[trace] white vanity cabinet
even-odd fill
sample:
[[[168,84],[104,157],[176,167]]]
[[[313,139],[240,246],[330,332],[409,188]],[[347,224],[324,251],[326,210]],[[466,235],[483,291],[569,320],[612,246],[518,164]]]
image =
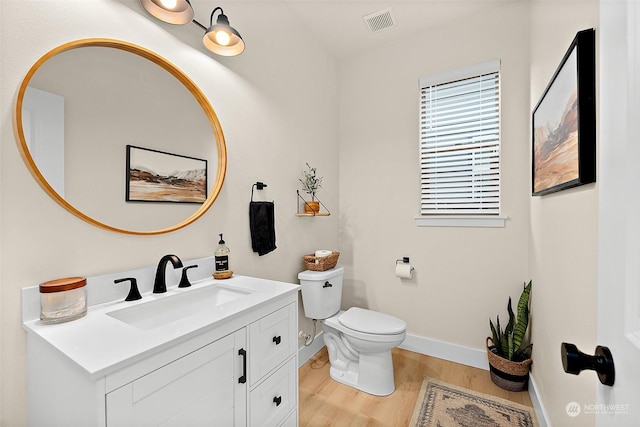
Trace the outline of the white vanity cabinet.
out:
[[[217,426],[280,426],[291,412],[297,409],[297,360],[296,356],[297,304],[289,304],[239,330],[178,359],[107,394],[106,399],[106,418],[108,427],[167,426],[179,427],[208,425]],[[247,328],[249,332],[248,345],[245,338]]]
[[[115,331],[98,330],[66,351],[56,348],[53,337],[79,329],[84,319],[47,328],[47,333],[37,334],[40,326],[29,328],[27,322],[29,419],[29,426],[135,427],[144,426],[261,426],[297,426],[298,387],[297,350],[297,288],[284,293],[273,295],[266,300],[192,332],[169,341],[148,351],[95,372],[75,361],[73,351],[91,347],[97,354],[109,351],[110,346],[117,345],[117,338],[112,338],[108,344],[100,344],[100,334],[116,333],[129,325],[118,325]]]

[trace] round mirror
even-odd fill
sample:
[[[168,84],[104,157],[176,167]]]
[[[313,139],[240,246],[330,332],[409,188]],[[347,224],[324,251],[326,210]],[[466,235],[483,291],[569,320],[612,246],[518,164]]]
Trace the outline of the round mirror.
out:
[[[223,133],[213,108],[198,87],[178,68],[153,52],[129,43],[108,39],[85,39],[64,44],[47,53],[32,66],[19,88],[14,114],[14,130],[20,152],[29,170],[47,194],[71,213],[99,227],[122,233],[145,235],[166,233],[186,226],[204,214],[217,198],[223,184],[226,170],[226,147]]]

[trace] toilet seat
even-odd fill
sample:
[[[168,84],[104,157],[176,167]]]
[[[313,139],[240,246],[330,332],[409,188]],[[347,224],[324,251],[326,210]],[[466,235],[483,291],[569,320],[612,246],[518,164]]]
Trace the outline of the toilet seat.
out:
[[[341,324],[350,329],[360,332],[378,335],[399,334],[406,331],[406,324],[403,320],[387,314],[356,307],[352,307],[342,314],[338,319]]]
[[[349,336],[367,341],[379,342],[379,343],[396,341],[402,335],[406,334],[406,324],[401,320],[386,314],[364,309],[358,309],[354,307],[346,311],[340,311],[332,317],[323,320],[322,322],[335,329]],[[354,309],[357,309],[345,318],[348,324],[350,320],[355,321],[358,328],[369,330],[373,330],[373,325],[382,322],[382,319],[388,317],[394,319],[391,323],[395,326],[389,327],[381,327],[379,331],[392,330],[398,331],[393,333],[387,332],[366,332],[355,329],[343,324],[342,316]],[[367,327],[365,319],[374,319],[377,318],[378,322],[375,321]],[[370,313],[357,313],[361,310],[365,311]],[[401,324],[396,322],[397,321],[401,322]]]

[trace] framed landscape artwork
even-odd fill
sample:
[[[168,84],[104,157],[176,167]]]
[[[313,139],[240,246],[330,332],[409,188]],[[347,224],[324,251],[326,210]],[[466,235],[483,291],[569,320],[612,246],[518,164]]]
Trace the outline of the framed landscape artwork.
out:
[[[204,203],[207,198],[207,164],[206,160],[139,147],[126,145],[126,201],[155,202],[200,203]]]
[[[538,196],[589,183],[596,182],[596,146],[595,31],[590,29],[581,31],[577,34],[532,114],[532,194]]]

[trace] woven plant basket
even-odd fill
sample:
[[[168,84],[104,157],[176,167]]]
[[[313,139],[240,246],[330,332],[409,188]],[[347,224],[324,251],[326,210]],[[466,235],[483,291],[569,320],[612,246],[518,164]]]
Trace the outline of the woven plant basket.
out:
[[[303,256],[303,260],[307,269],[307,270],[318,271],[325,271],[335,267],[337,263],[340,253],[333,250],[332,254],[325,257],[317,257],[313,254]]]
[[[530,358],[520,362],[511,361],[496,354],[495,346],[491,337],[487,337],[486,341],[488,361],[489,361],[491,378],[495,384],[504,389],[511,391],[520,391],[525,390],[528,386],[530,367],[532,363],[532,359]]]

